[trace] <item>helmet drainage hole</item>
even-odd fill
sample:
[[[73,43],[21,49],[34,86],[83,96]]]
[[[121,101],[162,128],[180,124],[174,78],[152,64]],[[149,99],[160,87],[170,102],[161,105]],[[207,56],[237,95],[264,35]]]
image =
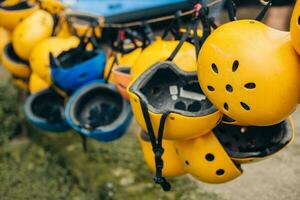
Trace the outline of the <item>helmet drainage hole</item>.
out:
[[[216,172],[216,175],[220,176],[224,174],[226,172],[222,169],[218,169]]]
[[[211,91],[215,91],[215,88],[211,86],[207,86],[208,90]]]
[[[253,89],[256,88],[256,84],[252,82],[245,84],[245,88],[249,89]]]
[[[238,69],[239,65],[239,61],[235,60],[232,67],[232,72],[234,72]]]
[[[212,66],[211,66],[213,71],[218,74],[218,69],[215,63],[213,63]]]
[[[205,158],[206,160],[211,162],[212,161],[213,161],[215,157],[214,156],[213,154],[209,153],[207,154],[206,154]]]
[[[225,101],[224,105],[224,109],[228,111],[229,109],[229,107],[227,103]]]
[[[241,106],[246,110],[249,111],[250,109],[250,108],[246,103],[242,102],[240,102]]]
[[[233,87],[229,84],[226,85],[226,90],[229,92],[233,92]]]

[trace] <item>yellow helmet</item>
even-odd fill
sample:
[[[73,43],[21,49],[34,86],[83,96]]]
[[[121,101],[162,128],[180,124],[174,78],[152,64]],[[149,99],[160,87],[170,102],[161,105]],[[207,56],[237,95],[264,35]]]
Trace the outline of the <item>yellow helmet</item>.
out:
[[[164,149],[164,153],[162,157],[162,158],[164,162],[164,166],[162,170],[162,175],[168,177],[180,176],[185,174],[184,168],[178,156],[175,151],[174,143],[173,141],[163,140],[162,145]],[[149,137],[147,133],[141,130],[138,134],[138,139],[141,146],[144,159],[146,163],[153,173],[155,172],[155,156],[152,149],[151,143]]]
[[[145,131],[149,132],[149,122],[153,128],[154,133],[158,135],[160,124],[165,113],[168,112],[165,123],[163,134],[163,138],[171,140],[188,139],[207,133],[218,124],[222,115],[210,102],[203,94],[198,83],[196,69],[197,71],[195,51],[194,45],[184,42],[182,46],[172,62],[166,60],[173,52],[179,43],[178,41],[159,41],[154,43],[145,49],[137,60],[132,68],[132,76],[135,77],[127,89],[133,112],[137,121]],[[145,114],[149,113],[149,120],[147,120]]]
[[[291,20],[290,27],[292,42],[294,47],[300,56],[300,23],[300,1],[297,1],[295,5]]]
[[[210,35],[202,47],[199,55],[198,64],[198,78],[203,91],[213,104],[225,114],[234,120],[242,124],[261,126],[276,124],[288,117],[294,111],[299,100],[300,84],[300,60],[292,46],[289,33],[276,30],[269,27],[255,20],[239,20],[222,25]]]
[[[116,64],[110,66],[114,69],[110,69],[112,74],[112,80],[115,85],[120,93],[124,98],[129,99],[129,97],[127,91],[127,87],[131,81],[131,68],[135,60],[139,57],[142,52],[142,48],[137,48],[131,52],[123,55],[118,54],[117,60]],[[105,72],[109,70],[104,69],[106,70]]]
[[[13,47],[15,51],[19,57],[25,60],[28,60],[31,52],[35,45],[36,45],[43,40],[51,36],[53,30],[54,24],[54,20],[51,14],[43,10],[39,10],[35,12],[30,16],[24,20],[15,28],[12,39]]]
[[[40,78],[49,84],[51,83],[51,79],[50,58],[50,53],[51,53],[55,56],[57,56],[62,52],[76,47],[79,43],[79,39],[74,36],[70,36],[72,37],[65,38],[55,37],[51,37],[42,41],[35,46],[32,51],[29,60],[32,71],[37,74]]]
[[[176,150],[183,164],[184,164],[185,170],[198,180],[209,183],[223,183],[234,179],[238,177],[242,174],[242,170],[239,164],[234,162],[229,156],[224,149],[213,132],[209,132],[209,133],[197,138],[191,140],[179,141],[174,142]]]
[[[38,0],[40,3],[41,8],[53,14],[59,14],[63,12],[65,8],[64,4],[61,1],[57,0]]]
[[[3,49],[4,49],[7,44],[11,41],[11,33],[9,31],[2,27],[0,27],[0,61],[1,63]]]
[[[2,52],[2,63],[3,67],[7,69],[13,76],[16,76],[21,78],[25,78],[25,79],[29,78],[31,71],[29,65],[26,61],[24,61],[17,56],[14,51],[11,43],[8,43],[5,47]]]
[[[0,26],[1,26],[11,31],[23,20],[32,14],[40,8],[37,4],[32,4],[26,1],[4,1],[4,2],[0,4]]]
[[[46,89],[50,87],[50,84],[41,78],[35,73],[32,73],[29,80],[29,92],[32,93],[36,93]]]
[[[179,41],[167,41],[159,39],[158,40],[154,42],[146,48],[143,51],[141,55],[137,58],[132,67],[131,71],[132,77],[133,79],[142,73],[153,65],[158,62],[167,60],[176,47],[179,43]],[[193,72],[195,70],[196,62],[195,50],[193,45],[186,42],[182,45],[182,46],[177,54],[173,60],[173,62],[185,71],[189,72]]]
[[[293,141],[294,135],[294,126],[293,121],[290,116],[287,120],[271,126],[265,126],[260,127],[256,126],[242,126],[228,125],[221,123],[216,127],[213,131],[226,151],[229,155],[235,162],[242,163],[247,163],[262,160],[271,156],[275,154],[287,146]]]

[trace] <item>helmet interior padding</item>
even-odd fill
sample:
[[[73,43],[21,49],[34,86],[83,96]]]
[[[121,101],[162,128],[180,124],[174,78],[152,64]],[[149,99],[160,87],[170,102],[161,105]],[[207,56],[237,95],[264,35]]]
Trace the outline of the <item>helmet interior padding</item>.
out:
[[[59,95],[53,92],[48,92],[46,93],[42,93],[42,95],[37,96],[33,101],[31,105],[32,112],[39,117],[45,119],[49,122],[55,124],[53,123],[58,123],[64,120],[64,98]]]
[[[284,147],[291,141],[293,137],[291,128],[288,121],[287,120],[275,125],[262,127],[254,126],[238,126],[225,124],[221,123],[214,129],[214,132],[228,153],[232,157],[239,158],[260,157],[264,157],[275,153],[280,150]]]
[[[57,59],[59,62],[61,67],[64,68],[70,68],[76,65],[89,60],[93,58],[98,55],[96,51],[82,51],[76,48],[72,49],[71,50],[62,52],[57,58]]]
[[[121,96],[116,92],[108,88],[104,87],[92,87],[82,91],[77,95],[72,104],[70,116],[71,116],[73,122],[79,126],[88,130],[93,129],[105,130],[112,129],[121,119],[122,121],[126,114],[125,111],[125,103]]]
[[[142,99],[146,102],[150,110],[155,113],[161,113],[165,111],[170,111],[175,113],[179,113],[183,115],[190,116],[200,116],[207,115],[213,113],[217,111],[213,105],[207,98],[202,91],[198,82],[197,76],[196,72],[185,72],[180,69],[174,64],[170,62],[160,62],[155,65],[142,74],[131,87],[131,91],[135,91],[138,95]]]

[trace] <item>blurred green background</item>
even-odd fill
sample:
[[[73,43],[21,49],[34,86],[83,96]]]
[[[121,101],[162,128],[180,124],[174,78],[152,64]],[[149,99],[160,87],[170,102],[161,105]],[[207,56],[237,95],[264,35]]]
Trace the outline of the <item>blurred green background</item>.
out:
[[[188,177],[170,179],[174,189],[170,192],[163,192],[158,186],[153,183],[151,174],[143,160],[138,142],[134,135],[137,130],[137,126],[133,125],[126,136],[115,142],[109,143],[102,143],[89,139],[88,142],[88,153],[83,151],[81,143],[81,138],[78,134],[71,132],[56,134],[43,132],[32,127],[25,122],[18,92],[9,82],[7,78],[2,78],[0,82],[0,188],[0,200],[37,199],[70,199],[74,200],[97,199],[105,200],[122,199],[135,199],[144,200],[161,199],[200,200],[221,199],[217,194],[206,192],[200,188]],[[21,122],[25,126],[20,126]]]

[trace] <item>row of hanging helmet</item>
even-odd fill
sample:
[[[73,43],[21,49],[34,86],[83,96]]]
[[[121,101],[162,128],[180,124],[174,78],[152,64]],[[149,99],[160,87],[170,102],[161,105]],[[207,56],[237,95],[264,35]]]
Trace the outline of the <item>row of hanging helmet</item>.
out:
[[[179,11],[161,36],[155,37],[146,23],[142,23],[137,29],[123,28],[118,31],[117,38],[110,43],[112,53],[107,53],[100,45],[103,22],[86,17],[77,22],[79,17],[68,17],[59,14],[65,9],[50,9],[55,0],[25,1],[6,0],[0,3],[0,12],[15,13],[6,15],[7,20],[2,21],[0,16],[0,33],[7,41],[2,54],[2,65],[12,73],[14,78],[20,80],[26,86],[29,78],[29,95],[25,103],[25,113],[28,120],[37,127],[54,132],[67,130],[71,127],[82,135],[101,141],[112,141],[122,136],[130,124],[132,112],[141,128],[137,134],[146,163],[155,174],[155,182],[161,185],[164,190],[170,190],[170,183],[164,178],[189,174],[201,181],[211,183],[223,183],[239,177],[242,173],[242,164],[260,160],[275,154],[292,142],[294,135],[294,126],[290,116],[298,104],[300,88],[299,81],[300,72],[299,43],[299,23],[300,5],[297,1],[291,24],[291,34],[273,29],[260,22],[271,3],[271,0],[255,20],[237,20],[235,6],[231,0],[226,0],[230,22],[218,27],[209,16],[209,8],[197,3],[187,26],[183,26]],[[22,16],[16,24],[6,22],[13,16]],[[36,9],[27,15],[27,10]]]
[[[209,16],[209,8],[197,4],[195,8],[195,15],[185,31],[174,34],[174,40],[158,39],[143,50],[132,66],[131,71],[131,81],[127,86],[127,92],[134,116],[141,128],[138,136],[146,162],[155,174],[154,181],[162,186],[163,190],[170,190],[170,185],[165,177],[179,176],[188,173],[200,181],[211,183],[223,183],[239,177],[242,173],[242,164],[262,160],[273,155],[284,148],[293,141],[294,133],[294,126],[290,115],[294,112],[299,101],[300,58],[295,50],[299,49],[299,20],[299,1],[296,5],[291,25],[292,39],[289,32],[285,32],[273,29],[260,22],[271,5],[272,1],[268,2],[256,19],[242,20],[237,20],[235,7],[233,1],[226,1],[231,22],[217,27]],[[197,29],[198,23],[202,23],[202,32]]]
[[[111,67],[107,62],[106,54],[103,48],[98,45],[101,35],[100,20],[92,18],[73,15],[66,17],[64,5],[57,0],[21,1],[5,0],[0,3],[0,21],[1,47],[1,63],[12,75],[13,81],[21,88],[30,93],[24,104],[25,116],[35,126],[47,131],[54,132],[66,131],[72,128],[81,134],[102,141],[113,141],[124,134],[131,120],[131,112],[129,104],[117,91],[116,87],[107,83],[111,73],[105,67]]]

